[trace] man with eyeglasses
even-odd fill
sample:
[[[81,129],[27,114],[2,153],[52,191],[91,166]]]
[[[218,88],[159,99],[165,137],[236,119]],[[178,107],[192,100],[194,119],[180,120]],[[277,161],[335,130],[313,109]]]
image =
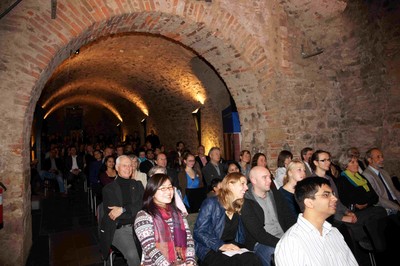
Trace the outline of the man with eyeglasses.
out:
[[[340,199],[340,193],[332,177],[328,173],[331,163],[331,157],[329,152],[322,150],[316,150],[311,158],[312,165],[314,172],[312,176],[317,177],[321,177],[327,180],[330,184],[330,186],[337,196],[336,211],[328,220],[334,226],[338,228],[345,238],[347,243],[353,251],[359,261],[366,260],[365,253],[363,250],[372,250],[373,248],[372,244],[363,227],[369,227],[373,235],[377,234],[376,225],[370,226],[371,217],[375,215],[368,210],[366,210],[357,212],[357,214],[344,205]],[[361,246],[361,250],[359,246]]]
[[[140,265],[141,257],[139,253],[140,245],[133,231],[133,223],[137,213],[142,207],[142,201],[144,190],[142,183],[130,178],[133,170],[131,159],[125,155],[117,157],[116,164],[116,168],[118,175],[114,182],[107,184],[103,189],[103,207],[104,215],[101,222],[100,233],[100,245],[104,260],[108,258],[110,248],[111,244],[121,251],[129,266],[133,266]]]
[[[327,179],[318,177],[309,177],[298,182],[295,187],[295,199],[303,213],[299,215],[296,223],[282,236],[277,245],[275,251],[275,259],[276,265],[319,265],[350,266],[358,264],[353,254],[338,229],[325,220],[336,212],[337,199]]]

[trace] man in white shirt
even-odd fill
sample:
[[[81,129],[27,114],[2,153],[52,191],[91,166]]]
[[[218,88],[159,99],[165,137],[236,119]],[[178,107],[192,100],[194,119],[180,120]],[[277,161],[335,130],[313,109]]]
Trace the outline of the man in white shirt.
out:
[[[350,266],[358,264],[355,258],[338,229],[332,226],[326,219],[335,213],[337,200],[331,188],[328,180],[318,177],[310,177],[298,182],[295,188],[295,198],[302,212],[298,217],[297,223],[292,226],[282,237],[277,244],[275,251],[275,264],[278,266],[290,266],[295,265],[299,266],[306,265],[310,266],[315,265]]]

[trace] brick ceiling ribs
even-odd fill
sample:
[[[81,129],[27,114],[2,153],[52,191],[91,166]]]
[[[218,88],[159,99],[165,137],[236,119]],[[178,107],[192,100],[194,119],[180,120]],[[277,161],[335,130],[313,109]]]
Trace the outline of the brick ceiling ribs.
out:
[[[101,38],[75,51],[71,51],[71,56],[57,67],[44,89],[38,104],[45,110],[46,116],[59,108],[67,105],[82,104],[94,105],[93,96],[97,97],[100,105],[114,107],[110,109],[116,116],[120,115],[119,120],[123,120],[123,116],[127,114],[140,117],[145,117],[149,115],[155,115],[165,110],[168,106],[183,105],[195,106],[197,102],[204,102],[206,95],[205,89],[201,82],[196,76],[192,68],[193,60],[197,55],[190,50],[178,44],[163,37],[146,34],[118,34]],[[162,100],[168,98],[168,103]]]

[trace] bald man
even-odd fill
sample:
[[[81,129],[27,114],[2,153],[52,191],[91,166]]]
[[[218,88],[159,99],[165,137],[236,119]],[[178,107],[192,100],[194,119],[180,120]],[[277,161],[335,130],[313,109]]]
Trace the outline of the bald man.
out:
[[[286,201],[276,187],[271,185],[272,181],[270,172],[267,168],[260,166],[256,166],[251,169],[249,175],[251,183],[245,195],[245,201],[241,211],[242,220],[245,227],[246,235],[246,243],[247,248],[254,251],[262,261],[264,266],[269,266],[277,243],[287,229],[288,230],[296,221],[296,217],[292,214]]]

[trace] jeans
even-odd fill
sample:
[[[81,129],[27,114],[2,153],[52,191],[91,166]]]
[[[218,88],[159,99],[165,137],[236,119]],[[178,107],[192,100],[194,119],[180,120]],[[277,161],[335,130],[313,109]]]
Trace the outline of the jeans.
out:
[[[65,191],[64,185],[63,176],[61,173],[57,174],[51,172],[45,171],[40,171],[39,175],[42,180],[47,179],[52,180],[56,180],[58,184],[59,188],[59,191],[62,193],[66,192]]]
[[[254,251],[257,256],[259,257],[262,262],[263,266],[270,266],[271,264],[271,260],[272,256],[274,253],[275,248],[273,247],[262,244],[260,244],[257,242],[254,247]]]

